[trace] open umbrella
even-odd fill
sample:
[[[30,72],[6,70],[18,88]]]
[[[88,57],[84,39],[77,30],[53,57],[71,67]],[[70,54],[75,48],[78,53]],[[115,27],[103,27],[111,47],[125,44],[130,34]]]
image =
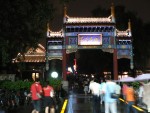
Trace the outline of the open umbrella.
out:
[[[119,80],[121,82],[134,82],[136,80],[132,77],[125,77]]]
[[[135,80],[138,81],[146,80],[150,79],[150,73],[146,74],[143,74],[136,77]]]

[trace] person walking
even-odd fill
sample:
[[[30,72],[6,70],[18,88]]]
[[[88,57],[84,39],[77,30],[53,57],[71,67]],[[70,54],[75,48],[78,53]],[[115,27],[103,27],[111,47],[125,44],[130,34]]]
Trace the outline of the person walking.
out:
[[[115,92],[116,84],[116,83],[110,80],[112,79],[108,76],[106,79],[106,84],[104,88],[102,90],[103,94],[104,92],[104,97],[105,109],[105,113],[111,113],[109,112],[113,113],[117,113],[117,99],[115,99],[111,97],[111,93],[114,93]]]
[[[132,106],[135,105],[135,92],[131,84],[128,84],[128,86],[126,90],[126,94],[125,92],[126,96],[127,108],[127,113],[130,113],[131,109],[134,113],[137,113],[136,109]]]
[[[43,88],[44,99],[43,103],[44,102],[45,113],[55,113],[55,110],[53,98],[54,94],[54,90],[52,86],[50,86],[48,81],[47,80]]]
[[[122,90],[123,99],[126,100],[126,91],[127,87],[128,87],[126,83],[123,83]]]
[[[91,81],[89,85],[89,93],[91,90],[92,95],[93,109],[93,113],[100,113],[100,96],[99,98],[100,94],[100,84],[95,80],[97,79],[95,79]]]
[[[140,82],[140,86],[138,92],[138,105],[141,106],[143,105],[143,97],[144,89],[143,84],[144,83]]]
[[[116,94],[118,94],[119,95],[117,101],[118,105],[120,103],[119,99],[121,92],[121,87],[118,82],[116,82],[116,86],[115,90]]]
[[[103,87],[104,88],[106,84],[104,79],[101,79],[100,87],[100,91],[102,91]],[[100,103],[101,105],[104,101],[104,93],[100,92]]]
[[[41,84],[40,83],[39,78],[36,78],[34,83],[31,85],[30,89],[31,97],[34,110],[33,108],[32,113],[40,113],[41,111],[41,97],[42,93],[43,93]]]
[[[89,86],[87,81],[85,82],[84,83],[84,93],[86,96],[89,90]]]

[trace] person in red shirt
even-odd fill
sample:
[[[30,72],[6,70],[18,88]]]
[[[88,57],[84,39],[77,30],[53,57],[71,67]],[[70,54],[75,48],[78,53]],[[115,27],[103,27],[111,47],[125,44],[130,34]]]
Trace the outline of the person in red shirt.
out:
[[[36,78],[35,82],[31,85],[30,89],[32,102],[33,106],[34,109],[33,109],[32,113],[40,113],[41,109],[41,98],[36,94],[39,93],[37,94],[42,95],[43,91],[42,92],[42,87],[39,81],[39,78]]]
[[[53,113],[55,112],[54,105],[53,97],[54,95],[54,90],[52,86],[50,86],[48,81],[47,80],[43,88],[44,96],[44,101],[45,113],[50,113],[48,112]]]

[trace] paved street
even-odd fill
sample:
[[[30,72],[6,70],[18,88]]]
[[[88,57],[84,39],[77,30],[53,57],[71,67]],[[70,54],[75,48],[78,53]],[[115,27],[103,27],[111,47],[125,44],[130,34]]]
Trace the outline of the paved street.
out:
[[[92,113],[92,96],[90,94],[86,95],[85,96],[83,92],[80,88],[80,90],[75,89],[70,91],[69,90],[69,94],[67,100],[68,100],[67,105],[65,112],[66,113]],[[17,107],[18,108],[11,110],[13,109],[10,109],[4,112],[0,111],[0,113],[31,113],[32,109],[33,109],[32,104],[31,104],[27,106],[23,106]],[[120,103],[116,106],[118,106],[118,112],[116,113],[126,113],[126,109],[124,100],[120,99]],[[135,106],[138,112],[139,113],[146,113],[147,111],[143,109],[138,107],[139,106]],[[61,101],[57,104],[59,105],[59,110],[55,113],[60,113],[63,103],[63,101]],[[103,113],[104,113],[104,104],[100,104],[100,112]]]
[[[69,94],[68,99],[68,103],[66,109],[66,113],[92,113],[92,96],[90,94],[86,95],[85,96],[83,90],[79,88],[80,89],[75,89],[70,91]],[[126,109],[124,100],[120,98],[119,104],[117,105],[118,109],[118,113],[126,113]],[[136,108],[137,112],[138,113],[144,113],[148,112],[146,110],[141,108],[137,106],[133,106]],[[103,113],[104,113],[105,109],[104,111],[104,104],[100,104],[100,112]]]
[[[91,99],[92,101],[92,96],[90,95],[86,95],[86,96],[83,94],[73,94],[73,93],[69,95],[68,104],[66,111],[66,113],[92,113],[92,103]],[[118,113],[126,113],[125,104],[124,102],[120,100],[120,103],[117,105],[118,109]],[[142,113],[147,112],[147,111],[140,108],[136,106],[137,108],[138,113]],[[104,104],[102,104],[100,105],[101,113],[104,113]]]

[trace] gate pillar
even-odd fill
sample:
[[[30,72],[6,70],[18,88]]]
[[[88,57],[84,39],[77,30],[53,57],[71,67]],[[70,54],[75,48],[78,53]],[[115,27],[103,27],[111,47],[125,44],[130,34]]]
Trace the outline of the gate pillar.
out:
[[[67,76],[66,69],[67,60],[66,57],[66,49],[63,49],[63,56],[62,63],[62,67],[63,73],[62,71],[63,80],[66,80],[66,74]]]
[[[118,67],[117,54],[117,49],[114,49],[113,56],[113,68],[114,80],[118,80]]]

